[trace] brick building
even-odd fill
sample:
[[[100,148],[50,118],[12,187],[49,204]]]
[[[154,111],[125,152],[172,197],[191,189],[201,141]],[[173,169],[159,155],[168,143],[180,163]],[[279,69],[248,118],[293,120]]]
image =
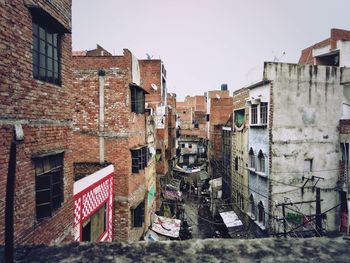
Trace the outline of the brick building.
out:
[[[0,142],[1,155],[0,160],[0,199],[5,201],[8,167],[10,156],[10,147],[15,135],[19,139],[23,130],[24,139],[17,142],[17,160],[14,164],[16,172],[14,194],[14,244],[58,243],[72,239],[73,201],[72,197],[73,183],[72,128],[72,111],[74,102],[71,96],[72,89],[71,66],[71,1],[65,0],[50,2],[41,0],[35,1],[0,1],[0,70],[1,74],[0,83],[1,88],[0,97],[0,127],[1,131]],[[5,203],[0,201],[0,243],[4,244],[5,232]]]
[[[99,45],[97,48],[90,51],[73,53],[74,81],[73,85],[74,89],[75,108],[74,115],[74,163],[83,164],[110,163],[114,165],[116,174],[114,182],[115,199],[113,232],[113,240],[132,241],[139,240],[150,224],[152,215],[155,211],[154,195],[156,191],[155,178],[155,155],[152,125],[154,121],[152,116],[146,116],[145,111],[145,97],[146,91],[142,88],[138,61],[129,50],[125,49],[122,56],[113,56]]]
[[[350,30],[345,30],[333,28],[330,32],[330,37],[311,46],[303,50],[298,63],[301,64],[324,65],[332,66],[345,67],[350,67]]]
[[[222,165],[221,161],[222,159],[222,128],[227,122],[231,120],[232,116],[233,106],[233,99],[229,94],[229,90],[216,90],[208,92],[208,103],[209,121],[207,125],[209,133],[209,140],[208,155],[210,164],[209,168],[211,174],[215,177],[220,176],[220,172]]]
[[[249,89],[243,88],[238,90],[233,93],[233,125],[232,148],[232,160],[231,165],[233,202],[236,204],[237,208],[243,212],[246,212],[248,207],[248,173],[246,167],[248,160],[248,151],[247,147],[248,143],[249,114],[249,112],[246,103],[249,97]]]
[[[174,110],[176,106],[176,97],[174,94],[167,97],[166,76],[166,70],[164,64],[161,60],[153,59],[148,59],[144,60],[139,60],[142,83],[143,88],[149,93],[146,96],[146,110],[154,112],[155,118],[156,153],[157,193],[156,192],[157,208],[159,209],[161,205],[160,191],[161,187],[161,181],[164,182],[172,170],[171,167],[172,161],[170,160],[174,157],[175,149],[174,139],[176,130],[176,124],[174,120],[175,116]]]
[[[180,122],[181,136],[197,137],[202,138],[207,138],[207,132],[206,128],[207,120],[207,109],[206,96],[186,96],[185,101],[177,103],[177,112]]]

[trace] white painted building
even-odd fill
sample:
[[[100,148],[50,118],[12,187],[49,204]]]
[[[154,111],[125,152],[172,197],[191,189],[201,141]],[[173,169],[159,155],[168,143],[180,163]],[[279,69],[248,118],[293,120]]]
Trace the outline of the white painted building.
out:
[[[340,136],[338,128],[340,119],[348,117],[348,103],[346,98],[347,90],[340,83],[342,70],[337,67],[266,62],[264,66],[264,81],[258,83],[249,87],[250,95],[247,103],[250,109],[250,121],[248,147],[249,155],[249,214],[252,220],[262,229],[267,228],[270,233],[281,233],[286,229],[287,234],[300,236],[316,229],[315,219],[316,209],[316,188],[320,188],[320,210],[324,215],[321,220],[323,230],[330,232],[339,230],[340,222],[340,209],[341,195],[337,186],[339,175]]]

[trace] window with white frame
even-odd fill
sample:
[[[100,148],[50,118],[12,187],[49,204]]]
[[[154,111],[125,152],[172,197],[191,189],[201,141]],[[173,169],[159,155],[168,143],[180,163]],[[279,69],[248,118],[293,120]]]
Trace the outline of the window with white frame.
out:
[[[264,126],[268,124],[268,103],[266,102],[262,102],[259,104],[252,104],[250,114],[251,112],[250,120],[250,124],[254,126]]]
[[[261,102],[260,107],[260,124],[265,125],[267,124],[268,108],[268,103],[266,102]]]
[[[251,108],[251,116],[250,121],[251,119],[251,124],[258,124],[258,106],[256,105],[252,105]]]

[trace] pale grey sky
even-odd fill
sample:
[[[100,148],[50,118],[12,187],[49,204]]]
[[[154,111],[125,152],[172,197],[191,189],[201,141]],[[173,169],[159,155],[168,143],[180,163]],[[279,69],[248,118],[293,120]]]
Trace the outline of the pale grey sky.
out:
[[[73,0],[73,50],[85,50],[95,48],[97,43],[115,55],[122,54],[122,48],[127,48],[140,59],[145,58],[147,53],[164,61],[167,71],[167,91],[177,93],[178,100],[182,100],[186,95],[201,95],[208,90],[219,89],[222,83],[227,83],[231,92],[261,79],[263,61],[273,61],[275,57],[285,62],[297,63],[302,49],[329,37],[331,28],[350,29],[350,0],[258,0]]]

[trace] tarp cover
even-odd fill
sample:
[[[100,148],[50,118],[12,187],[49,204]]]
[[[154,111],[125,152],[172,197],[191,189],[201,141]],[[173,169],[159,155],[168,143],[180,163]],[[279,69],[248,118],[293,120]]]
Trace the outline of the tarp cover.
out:
[[[222,218],[226,226],[227,228],[241,226],[243,225],[241,221],[235,213],[234,211],[228,211],[220,213],[220,215]]]
[[[154,215],[152,226],[152,230],[159,234],[167,236],[176,238],[179,237],[179,232],[181,224],[181,220],[164,217],[156,215]]]

